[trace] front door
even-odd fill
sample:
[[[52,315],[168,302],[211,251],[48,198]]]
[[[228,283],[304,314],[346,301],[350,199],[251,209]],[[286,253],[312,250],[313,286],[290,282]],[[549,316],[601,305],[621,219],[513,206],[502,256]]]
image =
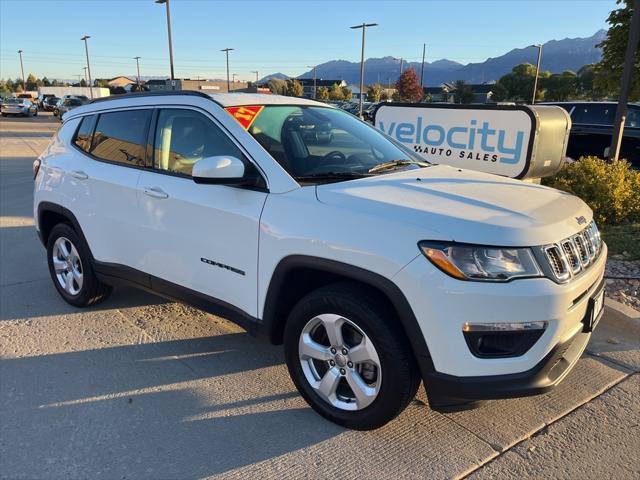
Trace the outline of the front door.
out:
[[[143,172],[138,183],[139,208],[141,213],[140,233],[146,250],[136,268],[159,278],[230,304],[253,316],[257,315],[257,269],[260,214],[267,196],[266,192],[230,186],[196,184],[191,177],[192,165],[202,158],[219,155],[233,156],[249,162],[235,143],[205,114],[187,107],[162,109],[158,112],[153,143],[153,169]]]

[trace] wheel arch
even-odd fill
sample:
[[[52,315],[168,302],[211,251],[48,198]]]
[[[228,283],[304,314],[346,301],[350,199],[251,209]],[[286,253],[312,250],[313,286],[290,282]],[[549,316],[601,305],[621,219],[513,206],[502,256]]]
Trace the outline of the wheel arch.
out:
[[[282,259],[275,269],[270,282],[265,300],[262,320],[270,340],[274,344],[282,344],[283,334],[288,315],[297,301],[310,291],[325,285],[342,281],[349,281],[361,284],[380,293],[393,309],[397,315],[401,327],[409,342],[424,379],[426,371],[432,371],[433,367],[427,345],[414,313],[406,298],[398,286],[391,280],[381,275],[362,268],[336,261],[315,257],[299,255],[292,255]]]
[[[81,238],[85,245],[88,245],[80,224],[74,214],[68,209],[58,204],[44,201],[38,204],[37,213],[37,222],[40,239],[46,248],[49,235],[52,229],[59,223],[68,223]],[[91,255],[90,248],[88,253]]]

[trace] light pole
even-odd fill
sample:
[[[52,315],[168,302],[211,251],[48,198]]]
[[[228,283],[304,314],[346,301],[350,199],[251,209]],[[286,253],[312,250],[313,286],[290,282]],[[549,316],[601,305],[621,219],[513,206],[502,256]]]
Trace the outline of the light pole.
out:
[[[226,48],[221,50],[219,50],[226,53],[226,62],[227,82],[227,91],[229,94],[230,90],[229,66],[229,52],[235,50],[232,48]]]
[[[257,86],[259,78],[259,72],[257,71],[253,71],[250,73],[255,73],[256,77],[256,83],[255,81],[256,87],[257,89]]]
[[[23,86],[23,91],[26,92],[26,84],[24,74],[23,62],[22,55],[23,51],[19,49],[17,53],[19,53],[21,69]]]
[[[363,100],[364,80],[364,62],[365,40],[365,33],[367,27],[371,27],[378,26],[377,22],[368,24],[363,22],[362,24],[350,27],[352,29],[362,29],[362,36],[361,57],[360,80],[359,110],[359,115],[362,119]]]
[[[133,58],[136,60],[137,72],[137,83],[138,91],[140,91],[140,74],[139,63],[139,59],[142,57],[137,56]]]
[[[87,67],[83,67],[84,73],[85,83],[86,81],[87,86],[89,85],[88,81],[87,72]]]
[[[540,64],[541,62],[542,44],[535,44],[530,46],[533,47],[538,48],[537,64],[536,69],[536,75],[535,75],[533,91],[531,104],[534,104],[536,95],[538,79],[539,75]]]
[[[172,90],[175,90],[175,85],[174,64],[173,60],[172,39],[171,27],[170,12],[170,4],[169,0],[155,0],[155,3],[160,4],[165,4],[166,6],[167,29],[168,35],[169,56],[170,64],[170,77],[172,88]]]
[[[423,49],[422,62],[420,80],[420,85],[423,89],[423,78],[425,61],[426,47],[426,43],[423,43]]]
[[[236,78],[237,74],[234,73],[232,75],[232,83],[234,87],[234,91],[235,89]]]
[[[316,99],[317,97],[317,85],[316,66],[307,66],[307,68],[312,68],[313,70],[313,80],[314,78],[313,87],[313,98]]]
[[[93,92],[91,83],[92,83],[90,68],[89,56],[88,49],[88,44],[87,40],[92,37],[86,35],[81,38],[81,40],[85,42],[85,47],[87,66],[87,72],[89,81],[90,95],[91,99],[93,99]]]

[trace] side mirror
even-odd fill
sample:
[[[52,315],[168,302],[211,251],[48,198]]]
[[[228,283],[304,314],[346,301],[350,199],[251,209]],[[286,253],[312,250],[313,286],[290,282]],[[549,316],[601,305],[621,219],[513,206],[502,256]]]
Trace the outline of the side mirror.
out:
[[[196,162],[193,166],[192,173],[192,177],[195,183],[204,184],[208,184],[235,185],[244,183],[245,167],[243,162],[238,158],[231,156],[215,156],[204,158]]]

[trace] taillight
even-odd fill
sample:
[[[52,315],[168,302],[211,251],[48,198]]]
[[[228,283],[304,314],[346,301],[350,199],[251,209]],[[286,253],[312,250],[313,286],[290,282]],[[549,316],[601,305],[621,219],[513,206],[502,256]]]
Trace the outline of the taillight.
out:
[[[35,179],[37,175],[41,165],[41,160],[39,159],[35,159],[32,165],[32,167],[34,178]]]

